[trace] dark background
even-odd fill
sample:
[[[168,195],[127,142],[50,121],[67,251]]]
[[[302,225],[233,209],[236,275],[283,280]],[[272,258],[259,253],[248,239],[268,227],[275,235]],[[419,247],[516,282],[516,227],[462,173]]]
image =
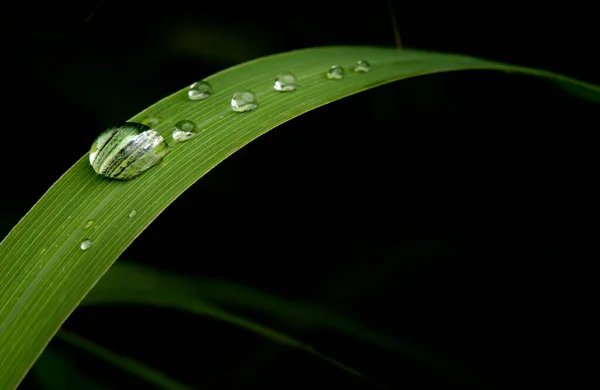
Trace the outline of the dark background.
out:
[[[284,297],[327,304],[381,331],[439,353],[470,369],[477,379],[467,379],[451,371],[432,371],[413,362],[320,330],[301,331],[280,327],[395,389],[455,385],[496,388],[574,381],[581,376],[575,340],[579,281],[586,272],[581,258],[562,252],[574,225],[565,222],[579,204],[580,178],[591,157],[582,151],[590,142],[598,107],[562,94],[545,82],[518,75],[475,71],[421,77],[382,87],[325,106],[278,127],[223,162],[178,199],[129,248],[122,258],[182,273],[228,279]],[[87,152],[95,136],[106,127],[123,121],[162,97],[225,68],[261,56],[305,47],[360,44],[390,46],[395,45],[388,2],[198,2],[84,1],[78,2],[19,3],[4,7],[0,19],[2,66],[3,177],[0,193],[0,237],[4,236],[62,173]],[[356,380],[304,354],[292,352],[233,327],[203,318],[163,310],[106,308],[76,310],[65,327],[154,366],[198,388],[369,388],[367,382]],[[406,47],[460,53],[546,69],[598,84],[597,31],[592,5],[573,1],[554,8],[545,3],[393,1],[394,14]],[[50,345],[78,361],[85,374],[118,390],[149,386],[55,341]],[[182,231],[197,237],[189,246],[176,244]],[[35,379],[29,375],[22,388],[36,388]]]

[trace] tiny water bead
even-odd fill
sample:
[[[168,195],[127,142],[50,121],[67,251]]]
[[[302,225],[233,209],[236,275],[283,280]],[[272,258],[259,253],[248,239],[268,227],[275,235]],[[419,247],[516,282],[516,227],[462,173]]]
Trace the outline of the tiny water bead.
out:
[[[294,91],[297,89],[297,78],[293,73],[289,72],[283,72],[277,76],[274,86],[275,90],[283,92]]]
[[[328,79],[333,80],[339,80],[343,79],[344,75],[344,71],[342,67],[337,65],[333,65],[328,71],[326,75]]]
[[[143,124],[131,122],[127,122],[119,126],[112,127],[100,134],[93,143],[89,156],[89,160],[95,172],[103,176],[115,179],[128,180],[138,176],[148,169],[156,165],[168,152],[169,148],[164,139],[158,132]]]
[[[153,127],[157,126],[160,122],[160,118],[156,116],[152,115],[148,115],[144,121],[141,123],[148,126],[152,128]]]
[[[235,93],[231,101],[231,106],[234,111],[239,112],[245,112],[254,110],[257,106],[258,102],[255,94],[251,91],[247,90],[243,90]]]
[[[370,63],[364,60],[359,60],[361,61],[358,61],[354,68],[354,72],[363,73],[369,72],[370,70]]]
[[[93,220],[88,220],[84,227],[84,229],[88,229],[92,227],[95,221]]]
[[[133,218],[137,213],[137,212],[135,209],[133,210],[129,213],[129,218]]]
[[[211,88],[210,84],[204,81],[199,81],[192,84],[188,92],[188,96],[190,100],[201,100],[209,98],[213,93],[212,86]]]
[[[81,250],[85,251],[86,250],[90,248],[93,244],[93,242],[89,239],[85,239],[80,245]]]
[[[182,120],[177,122],[174,127],[172,131],[172,137],[174,141],[179,142],[185,141],[193,137],[198,133],[198,129],[196,125],[193,121],[187,120]]]

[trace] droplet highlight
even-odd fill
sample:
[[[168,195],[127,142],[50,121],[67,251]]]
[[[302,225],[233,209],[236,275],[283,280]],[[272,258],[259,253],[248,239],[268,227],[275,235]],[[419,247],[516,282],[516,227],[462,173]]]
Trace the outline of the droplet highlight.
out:
[[[343,79],[344,75],[344,71],[342,67],[337,65],[333,65],[328,71],[326,75],[328,79],[333,80],[339,80]]]
[[[135,209],[133,210],[129,213],[129,218],[133,218],[137,213],[137,212]]]
[[[354,72],[361,73],[365,73],[370,71],[370,63],[365,60],[361,60],[359,61],[358,61],[354,68]]]
[[[213,93],[212,86],[211,88],[210,84],[204,81],[199,81],[192,84],[188,92],[188,96],[190,100],[201,100],[209,98]]]
[[[231,106],[234,111],[239,112],[247,112],[256,109],[258,103],[256,96],[253,92],[248,90],[243,90],[245,91],[240,91],[235,93],[231,101]]]
[[[274,89],[278,91],[283,92],[295,91],[298,87],[297,82],[297,77],[293,73],[289,72],[284,72],[279,74],[275,80]]]
[[[172,137],[174,141],[178,142],[182,142],[187,140],[193,137],[198,134],[198,130],[197,126],[193,121],[187,120],[182,120],[177,122],[174,127],[172,131]]]
[[[84,229],[88,229],[92,227],[94,225],[95,221],[93,220],[88,220],[85,225],[84,228]]]
[[[83,241],[80,246],[81,250],[83,250],[84,251],[89,249],[93,244],[93,242],[89,239],[87,239]]]

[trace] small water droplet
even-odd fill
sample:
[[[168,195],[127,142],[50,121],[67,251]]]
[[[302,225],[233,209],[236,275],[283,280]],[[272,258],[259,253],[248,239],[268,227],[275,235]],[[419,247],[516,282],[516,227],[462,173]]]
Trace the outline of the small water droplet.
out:
[[[172,137],[174,141],[179,142],[185,141],[197,135],[197,127],[195,123],[189,120],[182,120],[177,122],[174,127],[172,131]]]
[[[88,249],[92,246],[93,242],[89,239],[87,239],[83,241],[80,246],[81,250],[85,250],[84,251]]]
[[[283,92],[291,91],[295,91],[297,88],[297,78],[293,73],[289,72],[285,72],[278,75],[275,82],[274,87],[275,90]]]
[[[370,63],[364,60],[359,60],[361,61],[358,61],[354,68],[354,72],[363,73],[369,72],[370,70]]]
[[[257,106],[258,102],[256,96],[253,92],[246,90],[240,91],[235,93],[231,101],[231,105],[233,110],[237,112],[245,112],[254,110]]]
[[[47,249],[45,248],[43,248],[40,252],[39,254],[42,255],[45,253]]]
[[[129,218],[133,218],[137,213],[137,212],[135,209],[131,211],[129,215]]]
[[[337,65],[333,65],[328,71],[326,75],[328,79],[333,80],[339,80],[343,79],[344,75],[344,71],[342,67]]]
[[[159,117],[152,115],[148,115],[142,122],[142,124],[146,125],[152,128],[153,128],[159,124],[161,120],[160,119]]]
[[[188,92],[188,96],[190,100],[201,100],[209,98],[213,93],[212,88],[209,83],[203,81],[199,81],[192,84]]]
[[[95,221],[93,220],[88,220],[84,227],[84,229],[88,229],[92,227]]]
[[[220,117],[219,115],[219,119],[223,119],[224,117],[222,114]]]

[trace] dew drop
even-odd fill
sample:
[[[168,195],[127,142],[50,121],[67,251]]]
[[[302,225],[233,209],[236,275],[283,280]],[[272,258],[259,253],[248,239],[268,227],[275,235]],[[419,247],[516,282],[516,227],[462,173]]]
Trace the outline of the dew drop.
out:
[[[146,125],[152,128],[153,128],[159,124],[161,120],[160,119],[159,117],[152,115],[148,115],[145,120],[143,120],[142,124]]]
[[[201,100],[209,98],[213,93],[212,88],[209,83],[203,81],[199,81],[192,84],[188,92],[188,96],[190,100]]]
[[[339,80],[343,79],[344,75],[344,71],[342,67],[337,65],[333,65],[328,71],[326,75],[328,79],[333,80]]]
[[[243,90],[235,93],[231,101],[231,105],[233,110],[237,112],[245,112],[255,110],[258,104],[256,96],[253,92],[247,90]]]
[[[89,154],[89,160],[95,172],[103,176],[114,179],[128,180],[138,176],[145,171],[156,165],[169,152],[169,147],[161,135],[150,127],[140,123],[127,122],[119,126],[113,126],[99,135],[94,142]]]
[[[174,141],[179,142],[185,141],[197,135],[198,131],[197,127],[195,123],[189,120],[182,120],[177,122],[174,127],[172,131],[172,137]]]
[[[363,73],[369,72],[370,70],[370,63],[364,60],[360,60],[362,61],[358,61],[354,68],[354,72]]]
[[[275,90],[283,92],[291,91],[295,91],[297,88],[297,78],[293,73],[289,72],[285,72],[278,75],[275,82],[274,87]]]
[[[93,243],[90,239],[87,239],[83,241],[80,246],[81,250],[85,251],[91,247]]]
[[[88,229],[92,227],[95,221],[93,220],[88,220],[84,227],[84,229]]]
[[[129,213],[129,218],[133,218],[137,213],[137,212],[135,209],[133,210]]]

